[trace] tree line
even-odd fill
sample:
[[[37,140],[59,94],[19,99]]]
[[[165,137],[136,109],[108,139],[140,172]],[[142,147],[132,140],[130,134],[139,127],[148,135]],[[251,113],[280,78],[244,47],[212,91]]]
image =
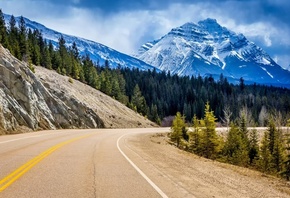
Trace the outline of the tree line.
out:
[[[229,130],[224,137],[216,132],[216,118],[207,101],[204,110],[204,117],[199,120],[195,115],[192,119],[192,127],[190,131],[185,123],[185,118],[181,113],[177,112],[172,124],[171,131],[169,135],[170,139],[177,147],[196,154],[203,157],[240,166],[253,168],[263,172],[282,176],[288,180],[290,180],[290,142],[289,131],[283,132],[280,127],[275,124],[274,117],[270,116],[267,126],[267,130],[263,133],[263,137],[260,140],[256,129],[248,130],[246,123],[248,121],[244,112],[241,113],[239,119],[231,122]],[[290,130],[290,118],[286,123]]]
[[[230,115],[232,120],[238,120],[241,109],[246,111],[245,116],[251,117],[251,123],[247,122],[247,126],[264,126],[268,125],[268,121],[267,117],[271,114],[277,114],[281,119],[283,125],[289,117],[290,101],[290,89],[255,84],[251,85],[245,85],[243,79],[240,79],[240,83],[236,85],[229,83],[227,79],[221,74],[217,81],[211,76],[206,77],[196,76],[183,76],[173,75],[169,72],[158,72],[154,70],[142,71],[138,69],[131,69],[119,66],[117,69],[111,69],[107,59],[103,65],[93,62],[88,55],[81,56],[75,42],[69,47],[64,38],[60,37],[55,48],[51,42],[44,39],[40,31],[28,29],[22,16],[17,24],[13,14],[10,19],[8,26],[6,26],[3,14],[0,8],[0,43],[12,53],[18,59],[26,62],[33,71],[33,65],[38,65],[55,70],[60,74],[69,76],[72,83],[73,79],[78,80],[91,86],[99,90],[121,102],[146,117],[155,122],[160,124],[164,118],[174,115],[178,112],[182,112],[185,117],[186,122],[191,122],[191,119],[195,114],[198,119],[205,117],[204,107],[207,100],[210,103],[218,122],[226,126],[229,125],[228,119]]]

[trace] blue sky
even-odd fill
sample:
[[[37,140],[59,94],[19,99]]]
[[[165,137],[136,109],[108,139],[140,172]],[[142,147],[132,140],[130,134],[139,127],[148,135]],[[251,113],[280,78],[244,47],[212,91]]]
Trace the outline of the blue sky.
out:
[[[146,42],[161,37],[173,28],[181,25],[187,22],[196,22],[208,18],[215,18],[222,25],[236,32],[244,34],[249,40],[253,41],[268,52],[272,58],[285,68],[289,67],[290,63],[290,0],[0,0],[0,7],[4,13],[11,14],[18,16],[22,15],[30,19],[41,23],[48,27],[67,34],[83,37],[101,43],[125,53],[134,54],[141,45]]]

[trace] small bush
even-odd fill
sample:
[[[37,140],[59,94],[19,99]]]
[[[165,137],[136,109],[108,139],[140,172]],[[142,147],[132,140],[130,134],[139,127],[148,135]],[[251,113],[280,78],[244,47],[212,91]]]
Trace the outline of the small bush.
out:
[[[68,80],[69,83],[73,83],[73,79],[70,77]]]

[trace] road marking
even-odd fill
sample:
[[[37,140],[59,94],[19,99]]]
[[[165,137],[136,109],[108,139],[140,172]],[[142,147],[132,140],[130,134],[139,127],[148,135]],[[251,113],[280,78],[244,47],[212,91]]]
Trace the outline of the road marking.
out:
[[[160,194],[162,198],[168,198],[168,197],[154,182],[147,177],[145,173],[138,168],[137,165],[134,164],[129,158],[121,149],[119,145],[119,141],[125,136],[129,134],[130,133],[126,134],[125,134],[118,138],[117,143],[117,147],[120,152],[125,158],[137,171],[155,190]]]
[[[43,152],[39,155],[29,161],[11,173],[1,180],[0,181],[0,192],[1,192],[11,185],[13,183],[37,164],[46,157],[52,153],[56,150],[64,146],[65,145],[73,142],[87,137],[91,135],[90,133],[89,135],[87,135],[71,139],[64,142],[58,144],[50,148]]]
[[[12,142],[25,139],[34,138],[48,135],[52,135],[50,134],[41,134],[43,135],[38,135],[26,137],[15,139],[4,141],[0,142],[0,144],[9,143],[7,142]]]

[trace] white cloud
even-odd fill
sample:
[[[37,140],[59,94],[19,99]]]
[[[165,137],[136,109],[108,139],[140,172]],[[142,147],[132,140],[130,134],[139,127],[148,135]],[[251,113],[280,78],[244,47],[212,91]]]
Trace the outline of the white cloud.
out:
[[[264,46],[272,47],[281,45],[290,46],[290,40],[289,33],[285,28],[277,27],[269,22],[258,21],[249,23],[244,20],[238,21],[240,16],[234,16],[231,12],[227,12],[226,8],[222,6],[215,6],[214,4],[205,2],[192,4],[171,4],[167,7],[161,10],[125,10],[107,15],[104,11],[100,10],[87,8],[80,8],[69,6],[63,7],[53,4],[48,1],[37,1],[33,0],[21,1],[10,0],[12,1],[1,1],[3,12],[16,15],[22,15],[45,25],[48,27],[64,33],[78,36],[86,38],[106,45],[125,53],[131,54],[135,52],[140,45],[150,40],[159,38],[170,31],[173,28],[181,25],[187,22],[197,22],[206,18],[216,18],[220,24],[236,32],[242,33],[251,40],[256,40],[263,41]],[[277,54],[279,64],[289,65],[290,61],[286,64],[287,60],[284,58],[280,58],[281,54]],[[80,4],[81,0],[70,0]],[[29,4],[29,9],[26,8]]]
[[[275,54],[273,59],[274,61],[285,69],[289,70],[290,72],[290,56],[286,55],[279,55]]]

